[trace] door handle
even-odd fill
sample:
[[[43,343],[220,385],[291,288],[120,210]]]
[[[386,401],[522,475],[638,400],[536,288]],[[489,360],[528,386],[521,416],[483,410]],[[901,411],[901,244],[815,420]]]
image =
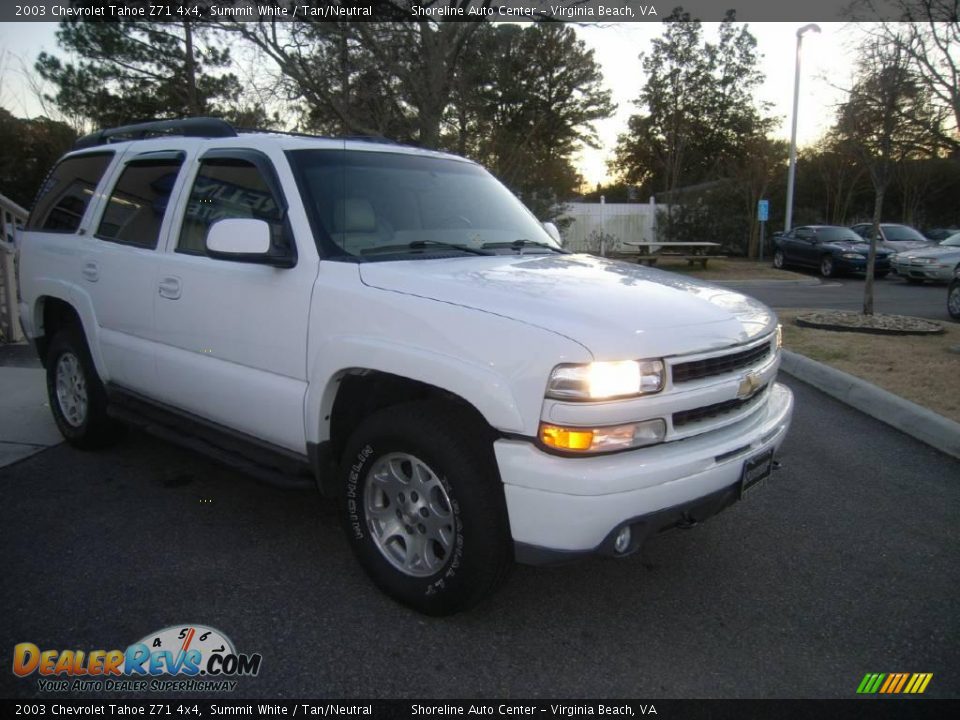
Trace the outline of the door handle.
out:
[[[181,283],[178,277],[164,277],[159,284],[159,292],[160,296],[170,299],[178,299],[181,295]]]
[[[97,264],[94,262],[86,262],[82,269],[82,274],[84,278],[91,282],[97,282],[99,275],[99,270]]]

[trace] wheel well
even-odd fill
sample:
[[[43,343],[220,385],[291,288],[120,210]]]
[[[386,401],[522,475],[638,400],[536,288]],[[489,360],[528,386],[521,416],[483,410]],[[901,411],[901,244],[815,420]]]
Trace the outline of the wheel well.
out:
[[[40,300],[42,304],[41,326],[42,334],[36,339],[37,349],[42,363],[46,362],[47,349],[51,340],[59,330],[68,325],[75,325],[82,328],[82,323],[76,310],[68,303],[58,298],[50,297],[45,297]]]
[[[388,407],[418,401],[439,400],[464,409],[493,437],[494,431],[475,407],[463,398],[435,386],[395,375],[378,371],[359,371],[342,376],[330,416],[330,441],[333,460],[338,463],[348,439],[363,420],[371,414]]]

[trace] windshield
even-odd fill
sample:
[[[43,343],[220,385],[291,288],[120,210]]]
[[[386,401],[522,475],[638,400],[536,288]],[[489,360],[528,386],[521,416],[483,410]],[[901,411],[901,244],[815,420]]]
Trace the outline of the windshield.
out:
[[[922,234],[912,228],[902,225],[883,225],[883,231],[887,241],[914,241],[929,242]]]
[[[939,244],[942,246],[953,247],[960,247],[960,233],[957,233],[950,236]]]
[[[863,238],[850,229],[838,227],[829,227],[827,228],[822,228],[817,231],[817,238],[823,242],[863,242]]]
[[[448,256],[452,254],[492,254],[496,252],[551,252],[558,246],[532,214],[511,193],[483,168],[466,161],[410,154],[341,150],[303,150],[287,153],[297,174],[301,192],[325,255],[370,260]]]

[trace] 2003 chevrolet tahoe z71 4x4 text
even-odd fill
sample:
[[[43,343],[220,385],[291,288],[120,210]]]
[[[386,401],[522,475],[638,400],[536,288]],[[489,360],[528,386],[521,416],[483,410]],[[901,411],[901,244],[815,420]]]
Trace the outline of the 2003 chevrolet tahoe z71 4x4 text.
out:
[[[791,420],[792,394],[776,381],[780,341],[775,314],[741,294],[661,271],[566,252],[518,200],[481,167],[459,157],[383,143],[238,132],[222,121],[195,118],[99,131],[80,140],[52,171],[18,240],[22,325],[45,363],[52,412],[65,439],[82,448],[99,447],[116,435],[115,420],[146,422],[155,430],[281,482],[303,482],[308,470],[325,494],[337,497],[347,537],[367,573],[387,594],[427,614],[445,614],[468,607],[493,591],[513,561],[540,563],[592,554],[628,555],[653,532],[702,520],[738,499],[746,488],[767,475]]]

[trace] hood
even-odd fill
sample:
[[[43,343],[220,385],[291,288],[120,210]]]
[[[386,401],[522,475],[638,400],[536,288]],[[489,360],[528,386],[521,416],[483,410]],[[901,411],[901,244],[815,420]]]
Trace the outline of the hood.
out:
[[[936,247],[936,243],[916,240],[906,240],[904,241],[885,241],[882,245],[893,252],[898,253],[906,251],[919,250],[927,250]]]
[[[940,258],[944,256],[960,255],[960,247],[954,246],[936,246],[919,248],[913,250],[905,251],[902,253],[903,257],[918,258]]]
[[[362,281],[370,287],[432,299],[506,317],[568,337],[589,349],[597,359],[620,359],[669,356],[726,347],[751,340],[775,329],[776,315],[759,301],[715,285],[656,269],[584,255],[499,255],[495,256],[364,263],[359,266]]]
[[[850,241],[839,241],[826,243],[837,248],[844,252],[856,252],[866,256],[869,252],[870,244],[866,242]],[[891,254],[888,248],[878,244],[877,252],[878,256],[885,256]]]

